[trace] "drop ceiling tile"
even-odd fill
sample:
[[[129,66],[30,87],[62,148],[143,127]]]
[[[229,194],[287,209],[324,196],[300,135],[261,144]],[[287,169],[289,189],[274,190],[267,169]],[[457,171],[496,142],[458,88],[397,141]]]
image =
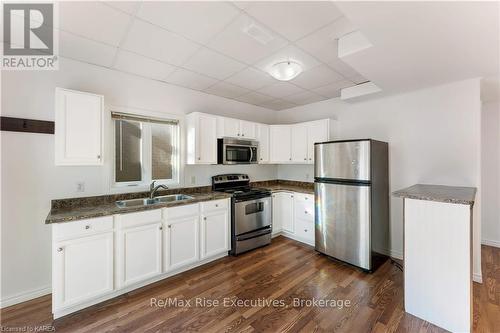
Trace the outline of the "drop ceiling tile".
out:
[[[278,82],[268,86],[267,86],[258,90],[258,92],[277,98],[281,98],[282,97],[300,93],[305,91],[305,90],[289,83],[285,82]]]
[[[292,80],[294,84],[306,89],[311,89],[326,85],[344,79],[344,77],[338,73],[332,70],[326,65],[320,65],[305,71]]]
[[[196,90],[203,90],[211,86],[217,82],[215,79],[193,72],[180,68],[179,68],[165,79],[166,82],[172,83],[181,86]]]
[[[143,3],[137,14],[137,16],[162,27],[203,44],[207,42],[220,31],[239,14],[239,10],[228,3],[224,2],[214,2],[208,1],[204,2],[176,1],[148,1]]]
[[[275,99],[276,98],[261,93],[255,92],[251,92],[237,97],[235,99],[239,101],[251,104],[260,105],[260,104],[268,102]]]
[[[333,3],[329,1],[302,1],[298,2],[288,1],[266,1],[262,2],[256,2],[246,9],[248,13],[291,41],[294,41],[312,32],[333,21],[342,15]]]
[[[168,75],[174,71],[176,67],[158,61],[153,59],[142,56],[127,51],[119,50],[115,63],[114,68],[122,71],[132,73],[149,78],[159,80],[164,80]]]
[[[128,34],[123,43],[122,48],[140,54],[174,65],[181,65],[200,48],[198,45],[180,36],[171,33],[163,29],[149,23],[136,19],[133,23]]]
[[[59,54],[61,56],[81,61],[106,67],[110,67],[113,63],[113,61],[118,49],[112,46],[74,35],[63,31],[59,31]]]
[[[331,24],[297,41],[296,44],[297,45],[308,53],[312,54],[323,62],[328,63],[338,61],[337,44],[338,38],[355,30],[354,25],[349,22],[345,17],[341,17]]]
[[[287,41],[263,26],[248,15],[242,14],[229,25],[208,44],[208,46],[240,61],[249,64],[253,64],[259,60],[270,55],[287,44]],[[258,40],[249,34],[253,31],[258,35]]]
[[[141,3],[141,1],[106,1],[105,4],[114,8],[122,11],[128,14],[135,15],[135,14]]]
[[[305,71],[309,69],[319,65],[320,63],[310,55],[298,48],[294,46],[287,46],[270,56],[262,60],[255,64],[255,68],[256,67],[268,73],[273,65],[279,62],[290,60],[301,64],[303,71]]]
[[[326,97],[307,91],[298,94],[294,94],[286,97],[281,98],[284,100],[298,105],[303,105],[316,102],[327,99]]]
[[[187,62],[184,67],[191,70],[211,77],[223,80],[224,79],[243,69],[245,65],[218,53],[203,47],[192,57]]]
[[[348,80],[343,80],[325,86],[314,89],[313,90],[314,92],[328,98],[340,97],[340,89],[356,85],[352,82]]]
[[[286,109],[291,108],[296,106],[296,105],[290,102],[282,100],[283,99],[275,99],[270,101],[259,104],[259,106],[261,106],[270,109],[277,110],[277,111]]]
[[[337,58],[337,60],[333,60],[326,63],[330,66],[330,67],[345,77],[354,77],[359,76],[359,73],[354,69],[341,60]]]
[[[257,90],[265,86],[272,84],[277,81],[267,73],[248,67],[237,73],[225,80],[227,82],[252,90]]]
[[[235,98],[249,92],[249,90],[244,88],[240,87],[224,82],[219,82],[205,90],[203,90],[207,93],[219,96],[230,98]]]
[[[132,17],[120,11],[110,7],[102,3],[91,1],[93,2],[69,2],[61,1],[59,4],[59,25],[60,29],[97,41],[109,44],[117,47],[125,34],[132,18]]]

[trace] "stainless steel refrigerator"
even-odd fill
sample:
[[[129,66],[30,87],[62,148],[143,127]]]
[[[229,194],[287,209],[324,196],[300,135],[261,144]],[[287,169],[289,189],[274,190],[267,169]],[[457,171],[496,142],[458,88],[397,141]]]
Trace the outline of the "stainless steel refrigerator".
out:
[[[388,143],[368,139],[356,140],[333,141],[315,144],[315,248],[319,252],[369,271],[375,270],[380,262],[384,260],[389,248],[389,199],[388,176]]]

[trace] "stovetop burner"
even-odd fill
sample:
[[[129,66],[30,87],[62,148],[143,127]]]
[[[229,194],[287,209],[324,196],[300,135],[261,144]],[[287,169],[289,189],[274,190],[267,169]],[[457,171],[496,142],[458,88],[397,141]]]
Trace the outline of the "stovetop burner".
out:
[[[270,191],[260,188],[255,188],[250,186],[250,181],[248,175],[242,174],[228,174],[224,175],[219,175],[212,177],[212,190],[221,192],[230,193],[235,198],[242,199],[240,198],[252,199],[252,197],[260,197],[270,195]]]

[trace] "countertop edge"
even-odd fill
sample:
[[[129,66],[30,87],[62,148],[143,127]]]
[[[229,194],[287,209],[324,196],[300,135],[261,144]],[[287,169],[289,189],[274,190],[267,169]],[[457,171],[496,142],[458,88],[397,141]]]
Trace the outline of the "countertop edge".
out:
[[[428,201],[456,204],[460,204],[473,206],[475,202],[475,196],[477,192],[477,188],[473,187],[464,187],[440,185],[424,184],[416,184],[409,187],[392,192],[392,195],[396,197]],[[454,192],[456,193],[449,193],[449,195],[445,195],[442,191]],[[462,193],[466,191],[469,193]],[[471,197],[469,198],[463,198],[465,197]]]

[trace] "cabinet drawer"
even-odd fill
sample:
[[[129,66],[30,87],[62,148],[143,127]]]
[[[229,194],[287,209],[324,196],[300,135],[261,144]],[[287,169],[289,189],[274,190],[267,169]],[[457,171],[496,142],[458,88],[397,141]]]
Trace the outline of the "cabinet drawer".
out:
[[[209,211],[223,209],[227,209],[228,207],[228,199],[223,199],[219,200],[215,200],[203,202],[201,204],[201,209],[202,213],[208,212]]]
[[[84,236],[89,235],[100,232],[108,231],[113,229],[113,217],[111,216],[102,217],[82,220],[53,225],[53,235],[55,240],[60,240]]]
[[[315,235],[314,222],[307,220],[300,219],[296,219],[296,223],[295,234],[298,238],[302,239],[308,243],[310,244],[314,244],[315,240]]]
[[[308,220],[310,221],[314,221],[314,201],[312,196],[308,196],[304,197],[304,195],[295,195],[294,208],[294,212],[295,218]]]
[[[197,202],[196,204],[184,205],[176,207],[166,208],[164,213],[167,220],[174,219],[180,217],[191,216],[200,214],[199,213],[199,205]]]
[[[159,209],[154,210],[144,211],[126,214],[121,214],[117,216],[117,220],[118,224],[117,227],[124,228],[128,228],[130,227],[143,225],[151,223],[158,222],[162,221],[162,211],[163,210]]]

